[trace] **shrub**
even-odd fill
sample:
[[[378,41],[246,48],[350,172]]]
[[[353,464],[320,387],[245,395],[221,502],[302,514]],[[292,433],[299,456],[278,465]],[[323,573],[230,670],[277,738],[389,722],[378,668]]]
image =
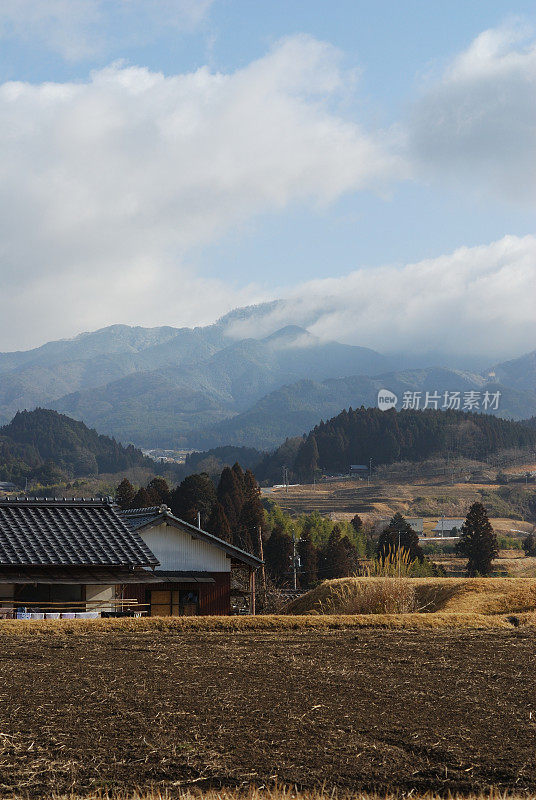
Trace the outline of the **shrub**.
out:
[[[354,614],[411,613],[417,611],[416,595],[415,588],[411,581],[403,578],[378,578],[374,580],[365,581],[352,585],[343,582],[335,588],[333,594],[322,608],[321,613]]]

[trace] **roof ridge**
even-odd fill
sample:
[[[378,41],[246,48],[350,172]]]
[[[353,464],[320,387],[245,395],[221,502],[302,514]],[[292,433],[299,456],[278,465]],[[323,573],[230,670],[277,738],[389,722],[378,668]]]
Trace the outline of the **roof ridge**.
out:
[[[149,513],[160,513],[167,512],[171,513],[171,509],[167,505],[163,504],[162,505],[146,507],[142,508],[130,509],[122,509],[120,512],[121,515],[130,516],[128,517],[136,516],[145,515]]]
[[[111,498],[102,498],[52,497],[36,497],[22,496],[11,497],[7,496],[0,499],[0,505],[17,506],[15,505],[25,506],[29,505],[68,506],[76,505],[91,506],[113,507],[117,505]]]

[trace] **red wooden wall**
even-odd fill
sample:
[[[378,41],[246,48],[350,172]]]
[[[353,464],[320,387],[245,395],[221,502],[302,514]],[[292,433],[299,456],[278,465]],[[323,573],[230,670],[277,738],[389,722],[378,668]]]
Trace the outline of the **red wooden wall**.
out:
[[[124,598],[135,599],[141,604],[150,602],[150,590],[173,590],[182,589],[199,591],[199,615],[230,615],[230,573],[208,573],[215,583],[176,583],[170,582],[155,584],[127,584],[124,591]]]

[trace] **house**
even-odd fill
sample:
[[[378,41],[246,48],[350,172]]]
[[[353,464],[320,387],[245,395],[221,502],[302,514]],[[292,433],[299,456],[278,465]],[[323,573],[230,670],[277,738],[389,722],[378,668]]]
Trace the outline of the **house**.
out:
[[[249,611],[255,614],[255,571],[263,564],[260,559],[221,539],[174,516],[166,505],[151,508],[123,511],[121,517],[130,530],[138,536],[158,560],[159,565],[153,574],[163,580],[159,586],[139,584],[134,589],[138,602],[148,604],[151,615],[225,615],[231,613],[231,574],[235,569],[247,572],[249,591]]]
[[[231,610],[231,568],[247,570],[249,581],[250,611],[254,613],[255,570],[262,564],[261,560],[175,517],[166,506],[123,512],[111,502],[97,500],[19,499],[0,500],[0,609],[9,610],[24,608],[38,615],[113,613],[125,608],[148,612],[153,615],[229,614]]]
[[[436,537],[454,537],[459,536],[459,532],[466,519],[461,518],[445,518],[441,517],[438,521],[437,525],[433,528],[433,532]]]
[[[148,583],[159,581],[151,570],[158,565],[158,560],[138,535],[127,527],[112,504],[98,500],[16,499],[0,500],[0,609],[30,607],[37,613],[57,614],[61,611],[74,614],[101,611],[114,611],[118,597],[129,597],[131,586],[141,582]]]

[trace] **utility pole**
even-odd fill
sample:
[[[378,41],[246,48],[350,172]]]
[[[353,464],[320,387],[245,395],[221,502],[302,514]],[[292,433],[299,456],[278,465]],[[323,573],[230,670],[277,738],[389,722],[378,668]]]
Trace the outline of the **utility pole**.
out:
[[[368,486],[370,486],[371,475],[372,465],[372,458],[369,458],[369,463],[368,482]]]
[[[398,576],[400,580],[401,574],[401,533],[399,529],[398,534]]]
[[[261,572],[261,577],[263,596],[263,611],[266,606],[266,597],[267,593],[266,582],[266,575],[264,561],[263,545],[262,534],[262,530],[259,525],[258,530],[259,553],[261,561],[263,562],[260,568]]]
[[[296,593],[297,589],[297,567],[301,565],[299,559],[297,552],[297,544],[301,539],[296,540],[295,530],[292,526],[292,536],[293,550],[292,561],[293,585],[293,589]]]

